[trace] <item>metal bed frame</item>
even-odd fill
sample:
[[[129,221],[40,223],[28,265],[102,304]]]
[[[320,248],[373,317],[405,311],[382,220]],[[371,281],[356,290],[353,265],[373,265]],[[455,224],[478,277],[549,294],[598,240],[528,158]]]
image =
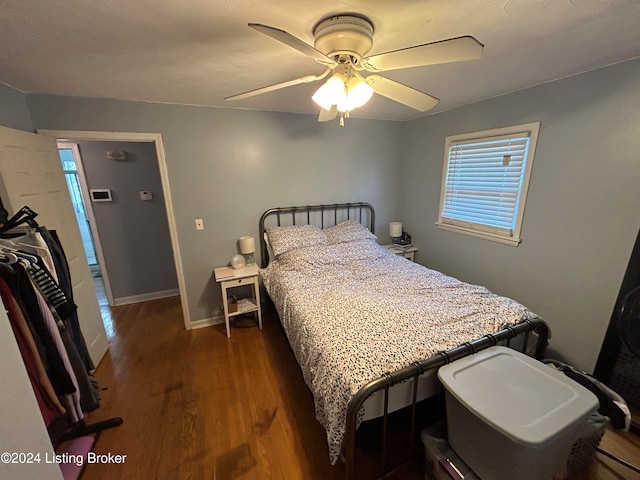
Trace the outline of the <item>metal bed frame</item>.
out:
[[[388,477],[407,467],[412,460],[416,433],[418,377],[429,371],[436,370],[442,366],[495,345],[503,344],[539,359],[543,358],[550,334],[548,327],[542,319],[534,318],[506,328],[500,331],[463,344],[450,350],[441,352],[429,358],[417,361],[395,372],[389,372],[363,386],[350,401],[346,416],[346,428],[344,443],[345,479],[352,480],[356,479],[356,436],[358,412],[367,399],[377,392],[383,391],[384,399],[384,407],[382,417],[381,459],[378,479]],[[375,213],[373,206],[365,202],[329,204],[272,208],[264,212],[260,218],[259,226],[261,253],[261,267],[267,267],[269,260],[265,237],[266,229],[270,226],[314,224],[324,228],[349,219],[358,221],[374,233]],[[389,437],[389,389],[395,385],[407,381],[413,381],[412,404],[405,408],[410,410],[410,421],[406,457],[399,465],[388,466],[387,449]],[[517,345],[511,340],[520,337]],[[273,225],[267,225],[271,220]]]
[[[333,225],[346,220],[357,220],[368,227],[370,231],[374,234],[375,222],[375,210],[371,204],[364,202],[327,204],[271,208],[261,215],[259,223],[259,229],[261,252],[261,265],[264,269],[269,263],[268,252],[264,236],[266,229],[267,219],[275,217],[275,226],[305,224],[311,224],[318,225],[322,228]]]

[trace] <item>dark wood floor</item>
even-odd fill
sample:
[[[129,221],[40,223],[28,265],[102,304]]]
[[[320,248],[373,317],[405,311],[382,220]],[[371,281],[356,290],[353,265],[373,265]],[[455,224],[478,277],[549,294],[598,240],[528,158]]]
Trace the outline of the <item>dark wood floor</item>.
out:
[[[315,419],[312,397],[306,387],[275,315],[266,312],[263,331],[256,328],[232,328],[230,339],[226,337],[223,325],[190,331],[184,330],[179,299],[175,297],[110,308],[101,306],[110,340],[110,350],[98,366],[96,375],[103,389],[101,408],[89,415],[89,422],[120,415],[124,421],[121,426],[102,432],[93,450],[98,453],[127,455],[124,464],[87,465],[82,480],[123,479],[279,479],[330,480],[342,478],[342,467],[329,464],[324,430]],[[572,480],[621,480],[640,479],[638,475],[598,455],[587,469],[572,476]],[[640,464],[640,439],[608,431],[600,446]],[[420,479],[425,477],[418,465],[411,472],[398,475],[398,479]]]

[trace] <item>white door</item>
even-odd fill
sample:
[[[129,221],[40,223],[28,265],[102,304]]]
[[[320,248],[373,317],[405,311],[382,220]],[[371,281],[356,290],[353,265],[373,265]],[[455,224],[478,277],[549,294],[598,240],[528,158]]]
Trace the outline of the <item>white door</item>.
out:
[[[57,232],[65,252],[69,265],[75,302],[78,307],[78,318],[91,358],[96,366],[109,347],[93,283],[63,172],[56,142],[53,138],[12,129],[0,127],[0,193],[5,209],[12,215],[25,205],[39,214],[36,220],[39,224]]]

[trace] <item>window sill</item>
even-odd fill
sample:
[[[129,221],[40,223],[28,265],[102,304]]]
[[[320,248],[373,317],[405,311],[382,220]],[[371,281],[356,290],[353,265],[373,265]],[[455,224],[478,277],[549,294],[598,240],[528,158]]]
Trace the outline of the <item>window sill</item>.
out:
[[[439,222],[435,222],[436,226],[444,230],[463,234],[511,246],[516,247],[520,244],[521,240],[519,237],[507,237],[502,235],[490,233],[445,223]]]

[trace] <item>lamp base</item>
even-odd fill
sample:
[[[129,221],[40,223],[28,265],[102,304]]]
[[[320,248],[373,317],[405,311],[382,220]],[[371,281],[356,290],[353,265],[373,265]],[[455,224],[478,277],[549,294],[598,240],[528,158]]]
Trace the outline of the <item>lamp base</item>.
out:
[[[245,257],[246,265],[251,265],[255,263],[254,258],[254,254],[252,253],[247,253],[242,255]]]

